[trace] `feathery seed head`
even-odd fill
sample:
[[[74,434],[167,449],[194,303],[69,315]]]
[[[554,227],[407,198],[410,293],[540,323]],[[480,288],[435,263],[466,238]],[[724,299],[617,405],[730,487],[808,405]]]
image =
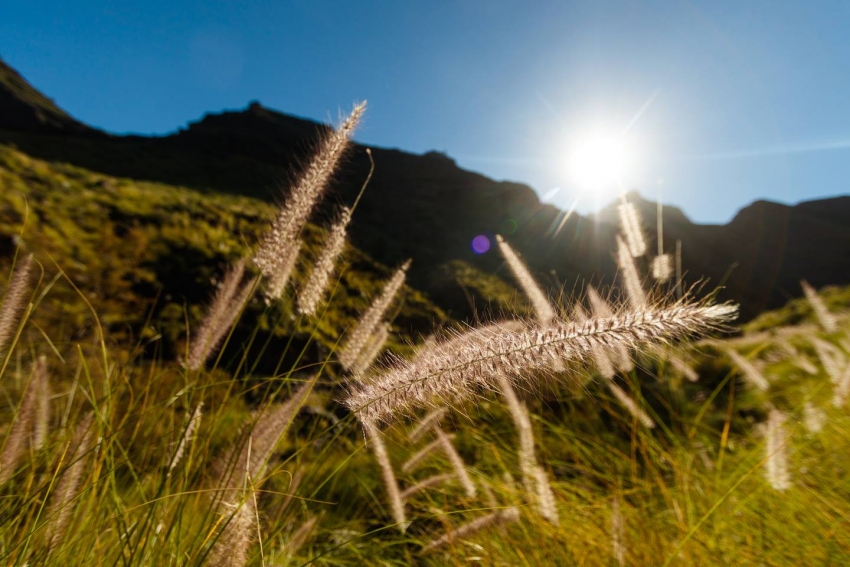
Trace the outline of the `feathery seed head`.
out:
[[[678,303],[668,307],[630,311],[610,318],[592,319],[584,323],[557,322],[548,327],[532,327],[519,331],[495,330],[490,334],[436,346],[421,353],[411,360],[399,362],[367,384],[353,387],[344,403],[364,421],[389,421],[416,408],[433,406],[435,402],[444,404],[471,397],[479,390],[498,390],[498,377],[509,375],[528,383],[531,379],[530,371],[545,371],[551,359],[558,358],[579,365],[588,361],[595,346],[611,349],[621,346],[636,347],[655,342],[663,342],[721,327],[736,315],[738,307],[728,304],[702,304]]]
[[[477,495],[477,490],[466,468],[465,464],[449,438],[439,426],[435,426],[434,430],[437,434],[437,438],[451,463],[460,482],[468,497],[472,498]]]
[[[829,310],[815,289],[804,279],[800,283],[806,297],[811,306],[816,318],[824,330],[829,333],[834,333],[837,329],[837,323],[834,315]]]
[[[543,518],[556,526],[560,524],[557,508],[555,496],[550,484],[548,475],[545,469],[539,465],[535,465],[533,470],[535,479],[538,510]]]
[[[847,398],[850,393],[850,364],[846,364],[843,372],[835,382],[833,397],[833,405],[838,408],[843,407]]]
[[[267,305],[271,305],[276,300],[281,299],[297,262],[302,246],[302,242],[298,239],[291,247],[283,253],[274,271],[267,279],[263,294]]]
[[[51,390],[46,357],[42,355],[38,357],[34,372],[33,380],[36,385],[37,396],[33,426],[32,437],[32,445],[35,450],[39,450],[44,444],[47,438],[50,424],[50,406]]]
[[[601,318],[612,317],[614,314],[612,307],[602,298],[594,287],[589,285],[587,289],[587,298],[593,313],[596,318]],[[623,346],[619,346],[611,353],[611,358],[615,365],[620,371],[627,373],[633,371],[634,365],[628,349]]]
[[[442,448],[442,439],[438,439],[433,441],[415,453],[406,461],[402,464],[401,468],[402,472],[409,473],[416,469],[425,459],[437,450]],[[448,435],[449,439],[454,439],[454,434]]]
[[[321,142],[311,161],[294,186],[281,210],[262,240],[253,260],[255,264],[266,278],[278,280],[273,287],[282,292],[283,287],[280,283],[281,267],[289,258],[301,232],[314,208],[327,186],[343,155],[349,144],[350,139],[365,109],[366,105],[365,101],[356,105],[351,113],[335,131],[329,132]],[[280,294],[272,294],[271,298],[275,298]]]
[[[440,485],[456,478],[456,475],[452,473],[444,473],[432,476],[416,482],[411,486],[407,488],[400,493],[401,498],[405,501],[416,494],[432,487]]]
[[[637,404],[628,394],[613,382],[609,382],[608,385],[609,389],[612,393],[633,418],[640,422],[645,428],[653,428],[655,425],[654,421]]]
[[[554,309],[541,288],[534,279],[525,264],[511,247],[502,237],[497,235],[497,241],[500,251],[518,283],[529,300],[539,322],[544,325],[556,318],[556,314]]]
[[[647,304],[646,294],[643,289],[640,276],[633,258],[622,238],[618,234],[617,239],[617,262],[620,272],[620,276],[624,284],[629,302],[634,309],[639,310],[644,309]]]
[[[486,528],[496,525],[517,521],[520,517],[519,510],[515,507],[510,507],[487,514],[460,526],[433,540],[428,543],[423,547],[422,552],[425,553],[431,552],[455,541],[461,540],[477,533]]]
[[[804,424],[807,430],[811,433],[817,433],[821,431],[826,422],[827,418],[826,413],[821,409],[814,406],[811,402],[807,401],[804,406],[803,410]]]
[[[29,442],[33,440],[33,436],[39,404],[39,398],[42,388],[42,378],[41,374],[44,370],[41,357],[33,369],[33,374],[23,394],[22,400],[8,433],[3,450],[0,454],[0,485],[8,481],[12,476]]]
[[[595,288],[590,284],[587,289],[587,297],[591,307],[592,312],[596,318],[602,318],[611,317],[614,315],[614,311],[610,304],[604,299],[601,296]]]
[[[326,290],[331,277],[334,272],[335,262],[344,249],[346,238],[346,230],[351,218],[351,210],[344,206],[337,221],[331,230],[325,243],[321,254],[315,264],[309,278],[297,298],[297,308],[299,313],[303,315],[314,315]]]
[[[611,517],[611,534],[612,552],[619,566],[622,567],[625,565],[624,528],[624,521],[620,507],[620,503],[619,498],[615,496],[612,502]]]
[[[422,419],[408,435],[408,439],[413,442],[415,442],[422,438],[425,433],[429,431],[443,419],[447,412],[447,408],[439,408],[432,411]]]
[[[828,342],[818,338],[814,338],[811,342],[825,371],[833,384],[838,384],[848,365],[847,356],[836,346]]]
[[[630,202],[623,202],[618,208],[622,232],[626,240],[630,254],[634,257],[641,257],[646,253],[647,247],[642,230],[640,215],[635,205]]]
[[[224,507],[229,517],[210,553],[208,564],[212,567],[243,567],[247,565],[250,553],[250,547],[254,540],[258,528],[257,523],[257,512],[252,493],[248,495],[244,500],[233,503],[225,503]]]
[[[288,400],[268,406],[261,414],[254,425],[250,435],[250,447],[246,444],[237,463],[247,463],[247,473],[253,481],[257,482],[264,468],[271,458],[279,441],[286,433],[310,393],[318,378],[317,374],[298,387]]]
[[[534,433],[526,405],[519,400],[509,378],[504,374],[498,374],[495,378],[500,392],[505,401],[507,407],[518,433],[518,443],[517,454],[524,487],[528,494],[536,494],[537,486],[535,486],[535,467],[537,467]]]
[[[404,283],[411,260],[407,260],[395,273],[385,286],[380,295],[375,298],[370,306],[363,314],[338,355],[341,364],[348,370],[352,369],[366,344],[375,331],[381,320]]]
[[[385,322],[379,326],[373,335],[367,342],[357,359],[350,369],[352,377],[360,377],[376,362],[389,338],[390,334],[390,324]]]
[[[653,258],[652,263],[652,277],[660,282],[666,282],[673,276],[673,266],[671,254],[663,254]]]
[[[747,359],[742,356],[736,351],[730,349],[726,351],[732,361],[741,371],[746,381],[760,390],[765,391],[769,388],[769,383],[760,371]]]
[[[593,359],[600,375],[604,378],[611,379],[615,376],[616,372],[611,360],[606,352],[602,349],[598,348],[593,348],[592,353]],[[579,322],[586,322],[589,318],[579,303],[574,306],[574,319]]]
[[[87,464],[86,456],[95,446],[96,437],[93,425],[94,417],[93,412],[89,412],[77,425],[70,442],[63,463],[68,463],[68,467],[61,475],[52,496],[52,500],[44,516],[49,519],[47,529],[48,548],[51,552],[60,544],[67,530],[73,511],[73,502],[81,490],[80,484]]]
[[[404,504],[387,450],[383,440],[383,435],[379,429],[373,423],[366,421],[362,421],[369,442],[381,470],[389,501],[391,513],[398,529],[404,533],[409,525],[409,523],[406,518]]]
[[[786,419],[785,414],[777,410],[772,410],[768,417],[768,421],[764,424],[763,429],[766,441],[766,471],[767,480],[775,490],[780,491],[786,490],[792,486],[788,465],[786,446],[788,439],[784,427]]]
[[[668,354],[668,360],[672,366],[688,380],[692,382],[697,382],[699,379],[699,375],[690,365],[672,352]]]
[[[239,290],[245,275],[245,259],[240,259],[226,273],[220,286],[216,292],[203,320],[197,332],[191,341],[186,366],[189,370],[199,370],[219,346],[230,326],[235,320],[242,308],[244,302],[240,301]]]
[[[2,356],[7,345],[14,335],[19,323],[19,319],[25,306],[25,301],[34,262],[33,254],[29,254],[19,262],[8,284],[0,311],[0,356]]]
[[[199,402],[194,411],[186,427],[173,457],[167,474],[170,476],[173,470],[182,459],[185,453],[186,448],[188,444],[194,437],[194,433],[200,421],[203,402]]]

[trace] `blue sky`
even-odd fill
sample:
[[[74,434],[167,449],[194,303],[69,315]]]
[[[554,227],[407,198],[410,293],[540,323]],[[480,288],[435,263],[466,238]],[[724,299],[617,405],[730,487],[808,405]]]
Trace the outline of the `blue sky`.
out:
[[[0,28],[0,55],[78,119],[114,132],[167,133],[209,111],[245,107],[251,99],[288,113],[327,121],[358,99],[369,99],[368,116],[357,137],[364,143],[419,152],[435,149],[449,154],[462,166],[495,178],[526,182],[559,207],[568,208],[580,194],[577,210],[587,212],[616,198],[616,187],[581,188],[569,167],[570,155],[592,131],[627,132],[630,167],[621,186],[681,207],[698,222],[727,222],[740,207],[760,198],[790,203],[849,192],[850,158],[850,2],[520,2],[495,0],[444,2],[244,2],[148,0],[144,2],[14,2],[4,7]]]

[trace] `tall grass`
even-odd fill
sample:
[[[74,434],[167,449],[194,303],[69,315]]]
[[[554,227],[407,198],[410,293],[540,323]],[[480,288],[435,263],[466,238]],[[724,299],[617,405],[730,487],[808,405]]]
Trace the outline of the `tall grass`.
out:
[[[31,277],[39,250],[9,273],[0,321],[3,449],[0,462],[0,560],[8,565],[336,565],[483,564],[490,565],[841,564],[850,561],[850,477],[845,474],[850,420],[842,404],[848,393],[847,316],[830,311],[814,290],[807,294],[822,328],[800,324],[737,339],[695,343],[690,339],[727,328],[736,307],[686,298],[674,302],[648,284],[639,269],[657,267],[641,222],[634,206],[622,208],[623,236],[611,243],[626,292],[612,306],[594,288],[557,306],[503,238],[499,244],[517,282],[535,306],[536,318],[453,328],[405,358],[392,332],[392,308],[404,287],[407,263],[363,299],[366,309],[348,309],[359,322],[341,326],[326,309],[349,297],[342,284],[347,265],[337,265],[349,213],[335,223],[304,287],[288,286],[306,224],[340,161],[363,108],[359,107],[324,139],[253,252],[236,259],[207,304],[188,308],[185,362],[157,351],[155,333],[127,346],[110,337],[93,307],[83,324],[46,328],[37,320],[42,303],[58,280],[78,289],[61,270],[45,283]],[[290,336],[274,343],[259,331],[278,318]],[[80,286],[77,297],[89,307],[89,291]],[[316,339],[330,335],[331,353]],[[260,287],[269,303],[252,300]],[[272,365],[257,365],[259,357],[276,359]],[[673,277],[668,264],[659,285]],[[292,338],[306,327],[308,340]]]

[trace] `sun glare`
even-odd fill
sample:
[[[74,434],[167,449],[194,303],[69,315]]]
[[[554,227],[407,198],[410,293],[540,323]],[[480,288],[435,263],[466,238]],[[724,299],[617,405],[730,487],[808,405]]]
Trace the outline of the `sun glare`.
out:
[[[568,166],[568,172],[573,182],[583,189],[598,191],[617,187],[623,183],[632,165],[633,155],[628,149],[624,140],[620,137],[601,134],[594,134],[579,140],[575,145],[570,156]]]

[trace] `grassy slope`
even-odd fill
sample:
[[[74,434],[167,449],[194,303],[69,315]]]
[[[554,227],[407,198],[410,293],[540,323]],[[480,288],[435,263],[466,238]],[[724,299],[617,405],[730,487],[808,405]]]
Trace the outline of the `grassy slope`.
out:
[[[690,384],[654,356],[643,357],[642,369],[620,379],[621,385],[643,400],[658,425],[653,431],[641,428],[590,375],[581,393],[554,386],[528,398],[545,468],[554,477],[561,527],[544,522],[526,502],[520,485],[503,477],[517,472],[514,429],[502,405],[490,397],[456,411],[444,425],[458,434],[456,443],[479,485],[489,487],[494,497],[467,498],[456,484],[430,490],[410,500],[407,516],[414,521],[405,536],[390,526],[381,477],[357,427],[335,402],[333,364],[323,371],[319,387],[279,447],[281,454],[259,496],[265,564],[400,565],[413,563],[511,565],[612,565],[611,502],[617,496],[623,515],[626,564],[835,565],[850,562],[850,479],[846,458],[850,445],[849,411],[831,406],[833,386],[818,363],[819,375],[808,376],[791,364],[774,337],[780,325],[809,322],[808,306],[793,304],[754,323],[751,334],[685,351],[701,373],[700,383]],[[21,234],[48,272],[34,297],[38,306],[2,375],[3,425],[12,422],[35,353],[49,354],[53,386],[54,432],[45,450],[31,453],[0,499],[0,553],[7,564],[45,559],[42,508],[69,434],[63,423],[73,424],[84,407],[97,407],[101,444],[87,466],[69,534],[47,563],[60,565],[84,557],[86,564],[199,564],[212,538],[217,517],[209,513],[210,463],[223,454],[262,397],[283,395],[308,373],[302,360],[290,375],[292,350],[318,361],[387,273],[354,251],[328,312],[319,322],[290,320],[287,304],[268,310],[256,304],[240,333],[243,342],[259,331],[247,358],[254,362],[264,340],[270,337],[269,358],[284,359],[283,374],[250,372],[236,363],[242,349],[232,346],[223,370],[186,374],[170,361],[181,345],[186,304],[190,323],[198,319],[213,278],[229,260],[244,253],[273,210],[249,199],[207,197],[174,187],[107,178],[70,167],[47,164],[0,147],[0,234]],[[757,431],[770,406],[787,412],[793,488],[783,492],[772,491],[763,476],[764,441]],[[450,527],[487,513],[492,506],[519,506],[521,522],[451,545],[446,552],[420,558],[419,545]],[[411,289],[395,322],[408,338],[445,318]],[[752,390],[719,353],[732,347],[760,363],[772,382],[766,394]],[[164,472],[190,413],[203,400],[206,413],[185,461],[170,478]],[[478,277],[458,265],[456,278],[469,289],[498,298],[511,294],[500,281]],[[407,424],[400,423],[386,433],[392,461],[397,465],[423,445],[406,441]],[[809,399],[830,418],[821,433],[808,433],[801,424],[802,407]],[[293,559],[284,556],[294,531],[313,515],[319,524]],[[450,468],[445,458],[436,455],[411,475],[398,473],[402,485]],[[810,325],[785,334],[793,346],[815,363]],[[86,299],[105,325],[106,349],[101,349]],[[850,307],[847,289],[828,296],[834,309]],[[51,285],[57,267],[81,288],[78,294],[63,277]],[[838,345],[850,326],[845,319],[840,336],[819,336]],[[141,337],[149,346],[138,351],[127,347]],[[254,564],[260,565],[259,545],[253,544]],[[297,487],[289,483],[293,474],[302,476]],[[302,337],[287,349],[287,337]]]
[[[61,270],[68,278],[60,278],[37,314],[47,327],[83,328],[90,311],[83,298],[89,301],[110,335],[125,341],[149,337],[151,325],[162,335],[160,350],[171,359],[181,347],[187,319],[193,326],[203,314],[203,307],[228,263],[247,254],[274,214],[274,207],[261,201],[224,195],[202,195],[189,189],[102,176],[75,167],[39,161],[0,145],[0,263],[7,268],[18,235],[44,266],[49,281]],[[318,344],[329,350],[337,339],[334,329],[347,327],[375,295],[390,272],[351,247],[346,254],[347,268],[342,274],[329,309],[316,330],[311,322],[296,320],[288,301],[268,309],[256,302],[243,332],[249,333],[259,317],[265,330],[280,341],[294,334],[303,337],[314,334]],[[395,319],[400,345],[446,320],[446,316],[420,293],[410,289]],[[317,255],[325,232],[311,225],[305,236],[304,263]],[[302,281],[307,267],[302,264],[294,280]],[[74,292],[68,281],[78,286],[82,293]]]

